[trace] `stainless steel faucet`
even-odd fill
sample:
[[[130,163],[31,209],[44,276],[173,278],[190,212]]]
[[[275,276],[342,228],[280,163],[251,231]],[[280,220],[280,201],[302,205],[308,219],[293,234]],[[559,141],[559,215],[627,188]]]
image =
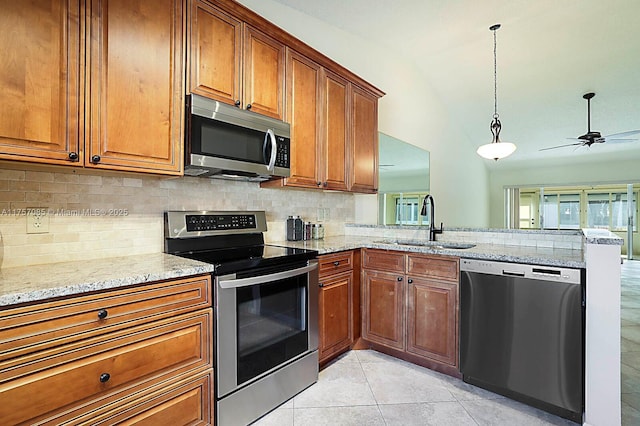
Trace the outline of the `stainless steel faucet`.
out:
[[[435,205],[434,200],[431,194],[429,194],[424,198],[421,213],[422,217],[427,215],[427,209],[426,204],[429,199],[430,207],[429,234],[429,241],[436,241],[436,234],[440,234],[443,233],[443,223],[441,222],[440,229],[435,228],[434,224],[435,216]]]

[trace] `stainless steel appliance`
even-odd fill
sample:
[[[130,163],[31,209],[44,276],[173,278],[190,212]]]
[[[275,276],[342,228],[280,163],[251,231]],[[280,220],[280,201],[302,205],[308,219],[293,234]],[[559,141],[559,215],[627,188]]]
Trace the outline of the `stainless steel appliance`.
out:
[[[268,245],[264,244],[263,233],[266,229],[265,213],[261,211],[241,212],[199,211],[170,211],[165,213],[165,251],[169,253],[214,264],[215,356],[216,387],[215,396],[217,426],[247,425],[317,381],[318,373],[318,286],[317,251]]]
[[[187,97],[185,152],[185,175],[261,181],[274,177],[290,177],[290,127],[288,123],[193,94]]]
[[[490,390],[572,420],[581,423],[584,409],[584,315],[585,301],[582,270],[576,269],[463,259],[460,263],[461,275],[460,300],[460,363],[464,381]]]

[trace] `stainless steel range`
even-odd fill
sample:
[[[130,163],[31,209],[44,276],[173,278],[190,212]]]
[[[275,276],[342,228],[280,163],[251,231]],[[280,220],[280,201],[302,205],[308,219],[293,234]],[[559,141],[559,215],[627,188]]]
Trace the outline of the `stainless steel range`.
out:
[[[165,252],[213,264],[215,326],[216,418],[218,426],[247,425],[317,381],[318,373],[318,335],[317,324],[318,286],[317,251],[292,248],[264,244],[263,234],[266,230],[265,212],[261,211],[227,212],[220,211],[170,211],[165,213]]]

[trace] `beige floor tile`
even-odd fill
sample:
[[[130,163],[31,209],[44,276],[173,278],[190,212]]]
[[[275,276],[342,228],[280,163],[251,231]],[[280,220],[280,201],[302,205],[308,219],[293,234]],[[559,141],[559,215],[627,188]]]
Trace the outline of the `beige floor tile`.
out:
[[[381,412],[387,426],[473,426],[478,425],[460,403],[456,402],[438,402],[432,403],[394,404],[388,405],[384,404],[379,406]]]

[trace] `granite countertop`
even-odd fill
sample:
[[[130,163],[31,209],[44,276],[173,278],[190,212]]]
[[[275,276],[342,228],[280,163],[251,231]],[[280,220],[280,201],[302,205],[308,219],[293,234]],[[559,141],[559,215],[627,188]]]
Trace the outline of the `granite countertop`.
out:
[[[209,273],[213,271],[212,265],[163,253],[150,254],[100,259],[93,259],[80,262],[67,262],[0,269],[0,307],[11,305],[116,288],[124,286]],[[322,240],[269,242],[268,244],[317,250],[319,255],[360,248],[371,248],[430,254],[437,254],[479,259],[576,268],[585,268],[583,250],[498,244],[476,243],[475,247],[464,249],[437,248],[426,246],[393,244],[390,238],[357,236],[330,236]],[[620,243],[613,236],[596,233],[586,237],[602,243]]]
[[[0,307],[10,305],[84,293],[155,281],[209,273],[213,271],[213,265],[162,253],[149,254],[71,262],[66,262],[0,269]]]
[[[454,256],[465,258],[479,259],[563,267],[584,268],[585,264],[582,250],[552,248],[546,247],[533,247],[514,245],[477,243],[475,247],[464,249],[447,249],[424,246],[403,245],[387,243],[390,239],[379,237],[347,236],[331,236],[321,240],[272,242],[268,244],[314,249],[321,254],[325,254],[359,248],[371,248],[430,254],[436,254]]]

